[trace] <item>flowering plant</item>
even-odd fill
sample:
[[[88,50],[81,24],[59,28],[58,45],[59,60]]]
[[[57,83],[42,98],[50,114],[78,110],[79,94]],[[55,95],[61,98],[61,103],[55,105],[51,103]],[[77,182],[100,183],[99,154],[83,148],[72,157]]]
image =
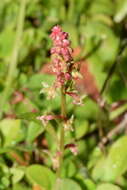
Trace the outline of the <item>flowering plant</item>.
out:
[[[81,101],[81,97],[79,96],[77,91],[75,87],[75,80],[79,77],[81,77],[77,70],[76,69],[72,55],[73,50],[70,46],[71,44],[70,42],[68,33],[64,32],[63,32],[61,27],[57,25],[52,28],[52,31],[50,37],[51,38],[53,42],[53,46],[51,49],[52,69],[53,73],[56,75],[56,79],[52,86],[50,88],[47,84],[43,84],[44,88],[40,91],[44,93],[47,92],[48,96],[49,99],[54,97],[56,96],[56,92],[60,89],[61,95],[61,114],[59,115],[54,115],[48,114],[50,115],[43,115],[36,118],[40,120],[41,120],[44,125],[46,126],[49,120],[60,119],[62,122],[61,131],[59,140],[59,144],[57,152],[53,161],[55,164],[54,168],[58,169],[57,170],[57,179],[61,179],[61,173],[64,156],[64,149],[69,148],[74,155],[78,154],[77,153],[77,148],[75,144],[74,143],[66,144],[65,146],[64,138],[66,130],[70,130],[73,131],[73,126],[72,128],[73,120],[73,115],[69,120],[67,117],[66,94],[72,97],[73,99],[73,103],[78,105],[82,104]]]
[[[7,1],[2,1],[0,8],[0,13],[2,17],[0,24],[0,130],[0,190],[72,190],[98,190],[111,189],[118,190],[127,189],[127,166],[126,162],[127,154],[127,88],[127,45],[126,34],[127,26],[126,22],[127,14],[127,0],[122,1],[120,0],[96,0],[92,1],[88,0],[49,0],[43,1],[37,0],[31,1],[23,0]],[[49,48],[51,44],[52,39],[51,60],[49,57]],[[41,81],[45,81],[41,92],[44,94],[39,94],[41,87]],[[55,23],[60,23],[63,28],[67,33],[61,30],[63,29]],[[55,25],[52,29],[50,37],[48,32],[54,24]],[[85,95],[86,98],[82,101],[81,95]],[[84,104],[84,106],[75,106]]]

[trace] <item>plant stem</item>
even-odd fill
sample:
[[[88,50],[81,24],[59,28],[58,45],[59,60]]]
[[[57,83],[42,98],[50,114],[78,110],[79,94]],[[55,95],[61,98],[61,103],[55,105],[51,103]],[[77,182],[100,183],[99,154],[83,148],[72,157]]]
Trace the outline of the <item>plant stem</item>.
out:
[[[59,167],[57,171],[57,178],[56,182],[57,188],[55,189],[59,190],[60,186],[61,173],[63,164],[64,152],[64,138],[65,134],[64,130],[64,126],[63,125],[61,126],[60,137],[59,150],[60,150],[59,165]],[[61,88],[61,114],[63,118],[66,118],[66,101],[65,88],[63,85]]]
[[[19,18],[18,16],[17,25],[16,34],[13,50],[9,65],[9,68],[6,81],[5,86],[5,88],[2,95],[0,106],[0,118],[2,117],[3,111],[5,105],[7,100],[11,93],[11,87],[13,80],[15,76],[17,63],[18,63],[18,57],[20,48],[20,44],[22,40],[21,39],[22,36],[24,23],[25,15],[26,1],[28,0],[21,0],[20,3]]]

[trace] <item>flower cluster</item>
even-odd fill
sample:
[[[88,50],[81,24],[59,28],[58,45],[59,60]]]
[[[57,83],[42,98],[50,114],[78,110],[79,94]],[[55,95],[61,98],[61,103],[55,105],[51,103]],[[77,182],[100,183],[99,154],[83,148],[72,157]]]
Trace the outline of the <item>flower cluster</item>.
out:
[[[70,41],[68,39],[68,33],[62,31],[61,27],[59,26],[54,26],[52,30],[52,32],[50,36],[53,42],[53,46],[54,46],[51,50],[51,54],[57,54],[58,56],[62,56],[62,58],[63,58],[65,62],[70,62],[72,59],[72,50],[70,46]]]
[[[75,65],[73,61],[72,54],[72,49],[70,46],[70,42],[68,38],[69,37],[68,33],[64,32],[63,32],[61,27],[57,25],[52,28],[52,33],[51,31],[50,38],[52,39],[53,43],[53,47],[51,48],[52,62],[52,69],[55,75],[56,75],[56,79],[53,85],[52,86],[48,86],[48,84],[44,83],[43,84],[43,88],[41,91],[41,93],[46,93],[48,94],[48,98],[54,98],[56,93],[56,89],[61,87],[64,86],[65,88],[64,94],[71,96],[73,99],[73,103],[78,105],[82,105],[82,97],[79,96],[78,93],[73,86],[74,81],[81,77],[80,73],[76,70]],[[42,121],[43,125],[47,126],[48,121],[55,119],[63,119],[59,117],[61,116],[44,115],[37,118],[38,119]],[[66,130],[71,129],[69,130],[73,130],[72,125],[72,119],[66,120],[68,119],[64,118],[64,126]],[[70,81],[69,85],[65,85],[68,84],[69,80]]]
[[[53,43],[53,47],[51,48],[52,64],[52,69],[55,75],[56,75],[56,79],[53,85],[49,87],[47,84],[43,83],[43,89],[40,91],[48,94],[48,98],[54,98],[56,94],[57,91],[55,91],[63,86],[66,86],[65,91],[65,93],[73,98],[73,103],[78,105],[82,105],[82,100],[73,86],[74,81],[81,77],[80,73],[79,73],[75,67],[75,65],[72,57],[72,53],[73,51],[71,47],[70,46],[69,36],[68,33],[62,31],[61,27],[57,25],[52,28],[52,33],[51,31],[50,38],[52,39]],[[65,85],[67,84],[72,84],[70,85]]]
[[[70,46],[70,41],[68,39],[68,33],[62,31],[61,27],[59,26],[54,26],[52,30],[52,32],[50,36],[53,42],[53,47],[51,48],[52,62],[53,63],[52,66],[53,71],[56,75],[57,79],[55,85],[56,88],[60,87],[65,84],[66,81],[71,80],[71,67],[73,59],[72,58],[72,50]]]

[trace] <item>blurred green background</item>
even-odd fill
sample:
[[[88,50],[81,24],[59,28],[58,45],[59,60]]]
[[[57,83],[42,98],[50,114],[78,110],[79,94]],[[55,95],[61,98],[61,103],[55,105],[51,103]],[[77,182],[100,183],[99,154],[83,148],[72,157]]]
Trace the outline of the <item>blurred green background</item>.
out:
[[[55,77],[50,74],[48,67],[50,60],[50,54],[51,42],[49,35],[53,26],[58,24],[69,34],[74,51],[73,55],[76,62],[82,60],[85,65],[84,75],[83,92],[78,91],[86,96],[83,107],[79,107],[72,105],[70,97],[67,99],[68,103],[68,116],[74,114],[75,120],[73,133],[68,132],[66,138],[66,144],[75,141],[78,147],[79,153],[75,158],[69,151],[66,150],[63,173],[63,180],[61,189],[71,190],[72,188],[76,190],[127,190],[127,167],[126,163],[127,153],[127,142],[126,129],[127,123],[126,119],[127,109],[127,0],[25,0],[1,0],[0,3],[0,120],[0,190],[51,190],[55,180],[55,175],[52,166],[52,162],[57,146],[57,142],[55,142],[56,135],[59,130],[55,122],[52,123],[45,129],[40,122],[35,119],[38,115],[53,111],[55,113],[59,113],[60,109],[60,100],[58,96],[53,101],[48,101],[44,95],[39,93],[42,87],[41,83],[46,82],[51,85]],[[104,143],[102,142],[105,135],[108,137]],[[101,145],[102,151],[97,145]]]

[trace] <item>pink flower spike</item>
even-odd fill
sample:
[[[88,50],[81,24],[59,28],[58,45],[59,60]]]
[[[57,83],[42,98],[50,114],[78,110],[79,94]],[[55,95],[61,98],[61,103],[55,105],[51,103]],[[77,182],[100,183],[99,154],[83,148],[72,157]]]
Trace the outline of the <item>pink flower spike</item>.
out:
[[[72,60],[72,50],[70,46],[70,41],[68,39],[68,33],[64,32],[63,32],[61,27],[57,25],[58,26],[54,26],[53,28],[50,36],[53,42],[53,48],[51,50],[51,54],[55,54],[56,57],[62,57],[60,58],[64,61],[63,62],[67,63],[65,62],[71,62]],[[54,64],[54,60],[53,58],[53,62]]]

